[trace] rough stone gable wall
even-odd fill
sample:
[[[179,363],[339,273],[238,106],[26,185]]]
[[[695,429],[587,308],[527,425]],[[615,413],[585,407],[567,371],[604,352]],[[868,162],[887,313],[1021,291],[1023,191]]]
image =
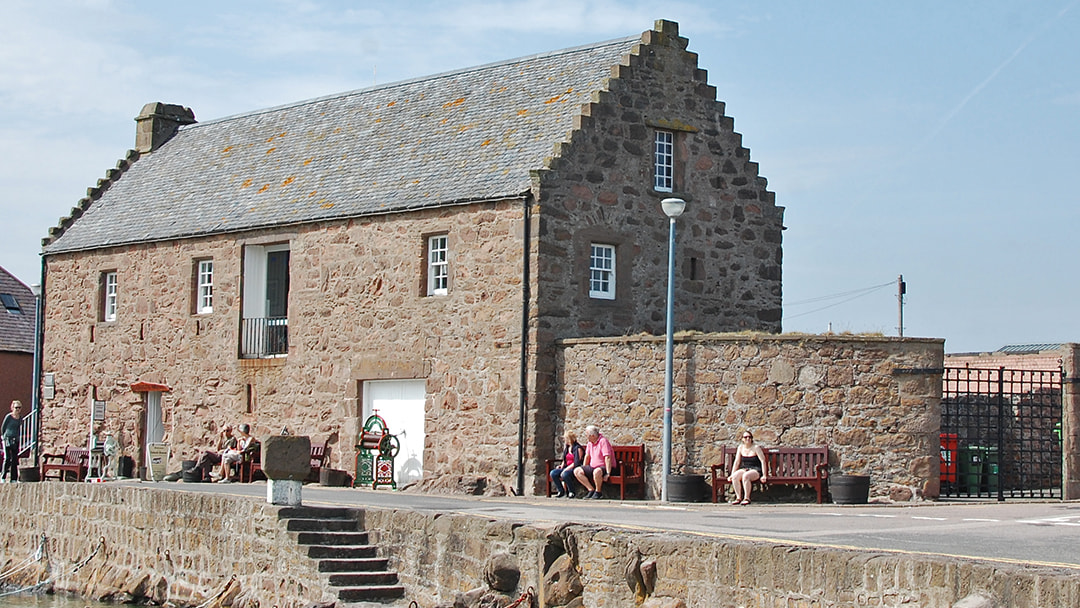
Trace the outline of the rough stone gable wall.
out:
[[[539,315],[547,322],[541,329],[557,338],[664,332],[668,238],[668,220],[658,205],[662,198],[679,195],[688,201],[686,212],[677,222],[676,314],[679,328],[711,332],[749,330],[779,332],[781,311],[782,212],[745,148],[703,70],[697,69],[697,55],[686,51],[687,40],[678,36],[675,24],[665,22],[665,32],[647,31],[637,53],[627,57],[627,65],[614,66],[607,91],[594,96],[594,103],[584,107],[579,128],[539,178],[540,266],[538,270]],[[617,246],[616,300],[591,299],[588,294],[589,246],[593,241]],[[657,192],[653,187],[655,130],[675,132],[675,193]]]
[[[613,68],[608,90],[599,93],[586,105],[568,142],[556,148],[549,169],[536,173],[535,263],[536,287],[535,334],[529,338],[537,353],[528,427],[539,458],[531,463],[542,473],[541,460],[553,456],[547,445],[556,436],[554,340],[571,337],[664,334],[669,224],[659,205],[661,199],[676,195],[688,201],[685,214],[678,219],[675,312],[677,328],[712,332],[750,330],[779,332],[781,328],[782,211],[740,138],[717,96],[674,23],[660,21],[657,30],[646,32],[637,51]],[[590,243],[616,246],[616,300],[589,298]],[[675,192],[667,193],[654,190],[654,137],[657,129],[675,132]]]
[[[790,335],[734,335],[677,336],[674,351],[672,473],[708,474],[710,465],[722,462],[722,447],[736,445],[739,432],[749,427],[761,445],[797,447],[828,446],[832,473],[871,475],[871,496],[902,500],[937,497],[939,490],[939,452],[942,340]],[[664,338],[645,337],[601,339],[576,339],[563,342],[560,361],[560,424],[581,434],[586,424],[596,424],[614,444],[645,444],[651,497],[659,497],[663,436]]]
[[[44,371],[55,374],[56,397],[45,401],[42,434],[47,451],[86,443],[91,398],[107,401],[106,428],[119,431],[127,454],[139,459],[144,409],[141,395],[130,392],[129,384],[138,380],[164,383],[173,389],[162,398],[167,439],[174,446],[173,459],[190,458],[212,444],[220,423],[251,423],[256,437],[278,433],[284,427],[318,441],[330,439],[332,466],[353,471],[363,380],[398,378],[427,379],[425,473],[490,471],[511,480],[517,467],[506,447],[516,445],[520,347],[522,202],[508,201],[260,232],[49,256]],[[238,359],[243,244],[290,244],[289,353],[285,358],[246,360]],[[447,297],[426,297],[421,284],[426,236],[443,232],[449,235],[451,286]],[[214,313],[206,315],[193,314],[195,259],[214,258]],[[106,269],[119,273],[118,319],[113,323],[98,322],[99,279]]]

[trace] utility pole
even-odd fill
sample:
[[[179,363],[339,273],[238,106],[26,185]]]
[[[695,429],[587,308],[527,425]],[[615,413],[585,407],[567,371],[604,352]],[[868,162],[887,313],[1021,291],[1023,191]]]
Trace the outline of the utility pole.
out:
[[[898,334],[901,339],[904,335],[903,308],[904,304],[904,297],[906,293],[906,284],[901,273],[898,277],[897,282],[898,316]]]

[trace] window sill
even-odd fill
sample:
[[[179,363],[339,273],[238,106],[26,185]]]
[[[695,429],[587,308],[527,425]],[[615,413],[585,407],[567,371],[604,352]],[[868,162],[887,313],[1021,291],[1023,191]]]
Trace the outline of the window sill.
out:
[[[287,362],[287,356],[282,355],[264,358],[239,359],[241,369],[261,369],[277,367],[283,367]]]

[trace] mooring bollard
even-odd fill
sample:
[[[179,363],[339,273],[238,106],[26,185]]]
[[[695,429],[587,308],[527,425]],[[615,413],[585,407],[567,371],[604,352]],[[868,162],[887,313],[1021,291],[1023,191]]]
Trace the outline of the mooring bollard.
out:
[[[302,502],[302,484],[310,472],[310,438],[305,436],[271,436],[264,440],[262,446],[262,470],[268,479],[267,490],[267,500],[271,505],[300,506]]]

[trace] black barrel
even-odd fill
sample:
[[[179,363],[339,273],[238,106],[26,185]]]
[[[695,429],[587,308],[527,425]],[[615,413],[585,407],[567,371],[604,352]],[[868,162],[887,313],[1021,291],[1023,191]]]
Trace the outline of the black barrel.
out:
[[[671,502],[699,502],[703,500],[706,486],[704,479],[704,475],[669,475],[667,488],[668,492],[668,500]]]
[[[870,477],[861,475],[831,475],[828,479],[828,489],[835,504],[868,504],[870,481]]]
[[[202,481],[202,470],[195,467],[196,460],[182,460],[182,480],[186,483],[197,483]]]

